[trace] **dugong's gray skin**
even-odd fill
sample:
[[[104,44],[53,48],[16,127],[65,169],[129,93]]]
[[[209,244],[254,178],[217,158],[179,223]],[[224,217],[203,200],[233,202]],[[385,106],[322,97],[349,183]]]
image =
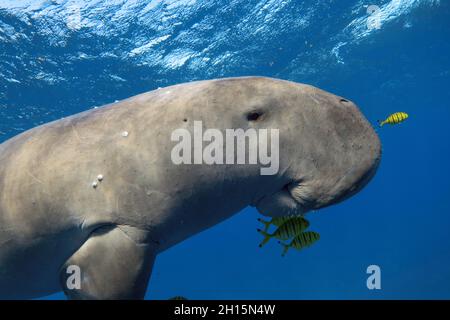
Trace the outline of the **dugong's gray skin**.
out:
[[[244,77],[195,82],[173,86],[142,94],[114,104],[91,110],[26,131],[0,145],[0,298],[35,298],[63,290],[69,298],[92,299],[143,298],[156,254],[185,239],[230,217],[245,207],[253,204],[264,215],[272,216],[306,212],[336,203],[359,191],[374,175],[380,159],[380,141],[371,126],[352,102],[308,85],[261,77]],[[170,140],[171,134],[177,127],[192,130],[194,120],[202,120],[205,128],[272,128],[280,130],[280,168],[277,175],[261,176],[259,165],[174,165],[171,160],[171,150],[176,143]],[[69,290],[66,286],[68,265],[79,265],[82,274],[81,289]],[[92,184],[99,174],[105,176],[95,189]],[[261,116],[248,120],[248,114],[254,112]]]

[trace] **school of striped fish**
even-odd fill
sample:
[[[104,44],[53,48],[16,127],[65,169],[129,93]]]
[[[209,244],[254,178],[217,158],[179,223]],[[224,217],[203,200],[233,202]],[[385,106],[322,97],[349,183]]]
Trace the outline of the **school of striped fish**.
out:
[[[309,227],[309,223],[303,216],[284,216],[282,217],[275,217],[268,221],[259,218],[258,221],[264,225],[264,229],[258,229],[256,230],[264,236],[262,241],[259,245],[259,247],[263,247],[268,241],[273,238],[277,239],[279,244],[283,247],[282,256],[285,256],[289,249],[292,248],[300,250],[310,246],[318,240],[319,240],[320,236],[317,232],[311,231],[304,231]],[[275,226],[276,230],[271,233],[268,232],[271,225]],[[291,242],[286,243],[289,239]]]

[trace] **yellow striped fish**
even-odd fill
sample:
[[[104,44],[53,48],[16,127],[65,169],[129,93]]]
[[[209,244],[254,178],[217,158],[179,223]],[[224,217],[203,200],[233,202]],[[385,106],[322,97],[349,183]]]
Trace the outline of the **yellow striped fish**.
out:
[[[275,225],[273,226],[279,227],[286,222],[293,218],[295,216],[283,216],[279,217],[275,217],[273,218],[269,221],[264,220],[260,218],[256,219],[263,224],[264,224],[264,231],[268,231],[270,225]]]
[[[320,235],[316,232],[312,231],[308,231],[299,234],[292,240],[290,244],[285,244],[281,242],[279,242],[284,248],[283,253],[282,251],[282,256],[285,256],[289,248],[294,248],[298,250],[300,250],[306,247],[308,247],[320,239]]]
[[[383,121],[379,120],[378,122],[380,127],[381,127],[385,124],[389,124],[393,125],[402,122],[408,118],[409,116],[407,113],[403,112],[397,112],[393,114],[392,114],[387,118]]]
[[[258,232],[262,234],[264,238],[259,247],[261,247],[269,241],[273,237],[280,240],[287,240],[298,235],[302,232],[309,227],[309,222],[302,217],[294,217],[284,223],[279,227],[271,235],[267,232],[260,229],[257,229]]]

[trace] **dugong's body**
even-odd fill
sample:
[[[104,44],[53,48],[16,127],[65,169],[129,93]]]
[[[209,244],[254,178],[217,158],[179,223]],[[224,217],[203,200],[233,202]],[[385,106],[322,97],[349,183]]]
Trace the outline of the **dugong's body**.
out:
[[[233,215],[248,205],[254,205],[261,213],[272,216],[294,213],[302,213],[338,202],[360,190],[375,173],[380,157],[380,145],[377,135],[353,103],[314,87],[270,78],[250,77],[196,82],[174,86],[142,94],[114,104],[91,110],[26,131],[0,145],[0,298],[34,298],[62,290],[71,298],[143,298],[155,256],[171,246]],[[230,128],[260,128],[279,129],[279,171],[273,175],[261,175],[259,165],[231,164],[220,165],[196,164],[174,164],[170,156],[174,143],[170,135],[178,128],[192,129],[193,121],[201,121],[205,127],[223,130]],[[78,265],[82,274],[81,288],[67,288],[67,266]]]

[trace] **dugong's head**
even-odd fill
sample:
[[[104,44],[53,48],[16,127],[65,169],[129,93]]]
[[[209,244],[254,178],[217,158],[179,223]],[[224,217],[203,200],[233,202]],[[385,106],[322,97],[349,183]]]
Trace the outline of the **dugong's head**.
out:
[[[249,78],[248,82],[242,82],[242,91],[251,91],[254,98],[252,102],[244,105],[244,113],[248,114],[247,118],[253,128],[279,128],[280,167],[276,182],[271,182],[270,192],[265,189],[253,203],[260,213],[269,216],[279,216],[291,214],[302,214],[338,203],[359,192],[374,176],[381,158],[381,146],[378,136],[354,103],[349,100],[308,85],[267,78]]]

